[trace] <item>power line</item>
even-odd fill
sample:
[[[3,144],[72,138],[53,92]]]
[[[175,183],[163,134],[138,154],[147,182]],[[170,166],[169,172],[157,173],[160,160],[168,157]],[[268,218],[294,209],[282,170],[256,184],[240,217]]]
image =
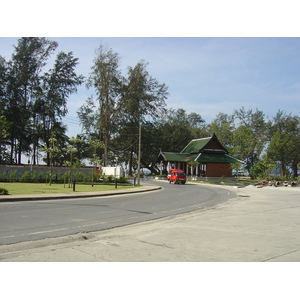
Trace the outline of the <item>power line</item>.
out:
[[[80,126],[81,125],[80,122],[76,121],[72,121],[72,120],[65,119],[65,117],[62,117],[62,119],[64,123],[68,123],[73,125]]]

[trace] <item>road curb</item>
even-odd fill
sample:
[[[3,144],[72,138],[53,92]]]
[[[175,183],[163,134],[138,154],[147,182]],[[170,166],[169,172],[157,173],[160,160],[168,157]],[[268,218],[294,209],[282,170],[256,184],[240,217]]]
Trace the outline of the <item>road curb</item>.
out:
[[[25,195],[6,195],[0,196],[0,202],[5,202],[26,201],[42,200],[59,199],[77,198],[92,197],[96,197],[116,195],[139,193],[158,190],[162,188],[159,186],[142,186],[142,187],[127,189],[111,191],[93,192],[64,193],[50,194]]]

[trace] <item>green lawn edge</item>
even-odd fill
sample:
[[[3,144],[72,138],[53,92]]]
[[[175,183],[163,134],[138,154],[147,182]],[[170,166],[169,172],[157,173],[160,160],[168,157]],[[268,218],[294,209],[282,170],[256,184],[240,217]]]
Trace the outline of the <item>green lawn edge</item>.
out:
[[[93,185],[95,186],[84,184],[75,184],[75,191],[73,191],[73,187],[68,188],[68,184],[64,185],[65,184],[56,184],[56,183],[49,185],[44,184],[46,183],[0,183],[0,188],[4,188],[7,190],[9,195],[17,195],[40,194],[46,194],[67,193],[90,192],[98,192],[105,191],[116,190],[115,184],[109,185]],[[123,189],[134,188],[138,186],[130,185],[126,186],[122,185],[117,185],[117,189]]]

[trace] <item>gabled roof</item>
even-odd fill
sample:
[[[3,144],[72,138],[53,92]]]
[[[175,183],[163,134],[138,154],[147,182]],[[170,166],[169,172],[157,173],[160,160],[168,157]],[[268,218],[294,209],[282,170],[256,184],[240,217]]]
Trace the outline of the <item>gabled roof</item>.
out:
[[[162,155],[164,160],[167,161],[187,162],[194,160],[197,156],[199,154],[193,154],[193,155],[186,153],[182,153],[164,152],[159,153]]]
[[[180,152],[183,153],[199,153],[203,147],[205,147],[207,144],[211,139],[211,137],[207,137],[207,138],[194,139]]]
[[[188,162],[195,161],[201,163],[230,163],[243,162],[239,160],[232,157],[228,155],[228,152],[220,142],[214,134],[212,137],[201,138],[192,140],[180,153],[168,152],[160,152],[158,159],[158,161],[162,160],[170,162]]]
[[[238,160],[224,153],[214,153],[210,152],[210,153],[205,152],[196,154],[179,153],[165,152],[161,152],[160,154],[162,155],[164,160],[174,162],[174,161],[179,162],[188,162],[195,161],[201,163],[235,163],[240,160]]]
[[[208,153],[201,153],[196,157],[195,161],[199,162],[200,163],[235,163],[240,161],[226,154]]]
[[[228,153],[228,152],[223,146],[217,138],[215,134],[211,137],[202,138],[198,139],[194,139],[180,152],[183,153],[190,153],[190,154],[203,152],[204,151],[214,151],[218,150],[219,152]]]

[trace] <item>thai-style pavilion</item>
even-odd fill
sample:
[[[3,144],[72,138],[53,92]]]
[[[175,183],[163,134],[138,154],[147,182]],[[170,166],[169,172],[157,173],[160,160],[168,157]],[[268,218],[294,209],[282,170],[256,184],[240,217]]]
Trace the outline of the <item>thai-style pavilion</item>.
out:
[[[200,177],[232,177],[232,170],[230,163],[243,162],[228,155],[228,152],[218,139],[215,134],[211,137],[197,139],[193,139],[180,153],[166,152],[160,151],[157,162],[161,164],[161,172],[174,168],[182,169],[188,175]]]

